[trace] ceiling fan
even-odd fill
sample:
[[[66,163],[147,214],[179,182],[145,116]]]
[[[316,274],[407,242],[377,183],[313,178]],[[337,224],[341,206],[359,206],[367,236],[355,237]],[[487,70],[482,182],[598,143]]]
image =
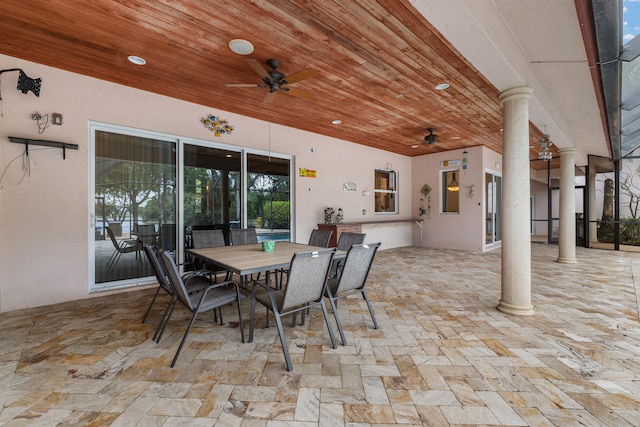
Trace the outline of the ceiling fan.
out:
[[[263,101],[268,104],[272,103],[278,90],[296,97],[309,100],[313,100],[314,96],[312,92],[297,88],[288,86],[289,84],[296,83],[314,76],[316,70],[307,69],[296,72],[287,76],[276,69],[280,66],[280,61],[272,58],[267,61],[267,65],[272,69],[268,71],[258,60],[251,58],[247,58],[246,61],[256,74],[262,78],[262,83],[253,84],[243,83],[236,83],[224,84],[228,87],[249,87],[270,88]]]
[[[429,134],[424,137],[424,141],[425,143],[430,145],[440,141],[439,136],[434,134],[435,130],[435,128],[428,128]]]

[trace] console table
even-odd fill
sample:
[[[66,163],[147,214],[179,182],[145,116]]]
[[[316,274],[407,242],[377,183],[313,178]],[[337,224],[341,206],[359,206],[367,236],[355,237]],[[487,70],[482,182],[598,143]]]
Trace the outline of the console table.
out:
[[[336,247],[339,237],[342,232],[362,233],[362,227],[360,223],[336,223],[326,224],[318,224],[318,230],[329,230],[333,231],[329,244],[329,247]]]

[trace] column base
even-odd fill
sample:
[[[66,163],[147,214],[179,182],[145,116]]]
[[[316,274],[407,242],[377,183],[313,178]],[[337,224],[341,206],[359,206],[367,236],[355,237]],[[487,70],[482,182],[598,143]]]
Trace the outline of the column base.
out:
[[[534,315],[535,311],[533,305],[523,306],[519,306],[511,304],[506,303],[500,299],[498,306],[496,308],[500,311],[509,314],[525,316],[530,315]]]
[[[574,264],[578,262],[576,258],[570,258],[562,257],[558,257],[556,261],[556,262],[561,263]]]

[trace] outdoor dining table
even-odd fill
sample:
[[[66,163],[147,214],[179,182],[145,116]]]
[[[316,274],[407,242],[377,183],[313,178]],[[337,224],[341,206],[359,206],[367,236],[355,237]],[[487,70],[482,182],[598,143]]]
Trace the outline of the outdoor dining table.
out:
[[[284,241],[276,241],[273,252],[262,251],[262,244],[233,245],[220,247],[188,249],[187,252],[198,258],[216,265],[239,275],[241,279],[241,285],[247,289],[247,278],[253,274],[266,273],[268,284],[269,280],[269,272],[289,268],[294,253],[301,252],[321,251],[327,249],[308,245]],[[343,251],[337,251],[333,258],[343,258],[347,253]]]

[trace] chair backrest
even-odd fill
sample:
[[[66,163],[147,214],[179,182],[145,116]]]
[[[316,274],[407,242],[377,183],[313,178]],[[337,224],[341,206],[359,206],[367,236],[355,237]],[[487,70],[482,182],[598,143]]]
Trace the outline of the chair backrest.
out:
[[[376,253],[382,243],[374,243],[372,244],[364,244],[352,245],[348,251],[342,268],[340,273],[338,286],[336,291],[336,295],[340,293],[354,289],[359,289],[364,286]]]
[[[160,259],[164,267],[164,271],[166,272],[168,281],[173,288],[177,297],[193,312],[196,309],[190,298],[176,264],[171,255],[166,251],[160,251]]]
[[[247,229],[231,229],[231,245],[238,245],[253,244],[258,243],[257,234],[255,228],[251,228]]]
[[[192,230],[192,242],[193,248],[199,248],[218,247],[225,246],[225,242],[224,235],[222,230],[215,230]]]
[[[334,230],[325,230],[313,229],[310,236],[308,244],[312,246],[327,248],[329,245],[330,240]]]
[[[112,230],[109,226],[105,226],[105,228],[109,237],[116,249],[120,249],[120,247],[114,234]]]
[[[367,235],[363,233],[342,232],[338,239],[337,245],[337,249],[341,251],[348,251],[352,245],[357,244],[363,244]]]
[[[155,233],[155,225],[151,224],[134,224],[134,231],[140,234],[147,235],[151,235]]]
[[[160,245],[162,249],[167,250],[176,250],[175,239],[176,233],[176,224],[161,224],[159,232]]]
[[[155,276],[160,286],[161,286],[171,295],[175,294],[174,293],[173,287],[168,283],[166,273],[164,269],[159,260],[158,255],[157,249],[148,244],[143,244],[143,249],[152,268]]]
[[[316,301],[323,297],[325,285],[333,257],[337,249],[333,248],[332,249],[314,252],[308,252],[294,253],[287,276],[287,282],[282,301],[281,311],[311,302]]]

